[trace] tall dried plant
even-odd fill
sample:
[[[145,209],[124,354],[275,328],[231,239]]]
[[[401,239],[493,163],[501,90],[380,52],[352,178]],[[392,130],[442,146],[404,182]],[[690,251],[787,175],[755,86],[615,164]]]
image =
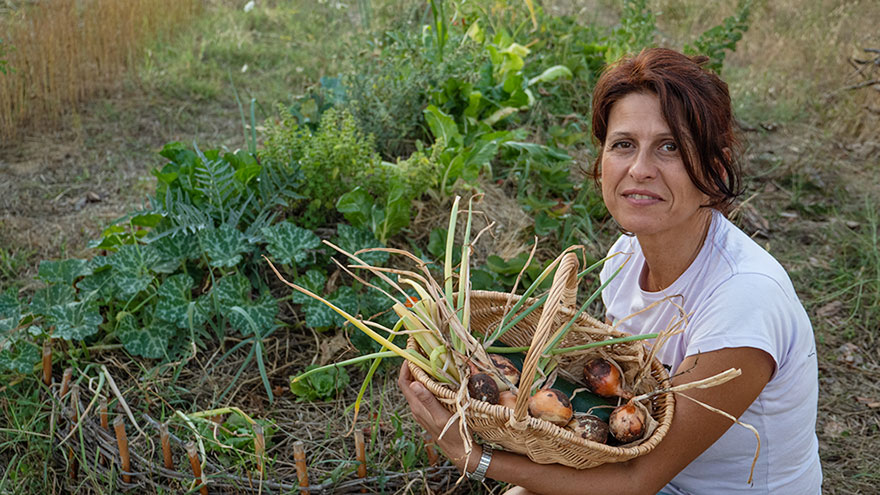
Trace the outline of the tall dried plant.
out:
[[[5,74],[0,71],[0,147],[10,144],[23,130],[56,124],[69,109],[108,88],[113,87],[138,58],[139,52],[148,41],[158,35],[172,32],[197,14],[203,3],[198,0],[40,0],[0,18],[0,60],[5,61]]]

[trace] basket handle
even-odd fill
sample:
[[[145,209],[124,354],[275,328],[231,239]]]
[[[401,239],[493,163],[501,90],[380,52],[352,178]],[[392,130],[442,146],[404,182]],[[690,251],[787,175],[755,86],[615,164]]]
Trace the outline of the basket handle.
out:
[[[571,307],[575,305],[578,280],[577,275],[580,264],[576,254],[572,252],[564,254],[555,273],[548,297],[542,308],[541,314],[529,349],[524,360],[521,376],[520,391],[517,397],[512,419],[516,423],[522,424],[527,415],[529,392],[533,383],[538,363],[543,349],[559,327],[556,317],[560,306]]]

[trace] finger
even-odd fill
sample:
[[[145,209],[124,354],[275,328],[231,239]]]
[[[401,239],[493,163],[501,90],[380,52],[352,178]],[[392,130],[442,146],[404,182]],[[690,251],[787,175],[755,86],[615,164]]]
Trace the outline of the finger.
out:
[[[400,369],[398,380],[398,386],[403,392],[413,380],[413,377],[408,365],[408,362],[404,360]]]

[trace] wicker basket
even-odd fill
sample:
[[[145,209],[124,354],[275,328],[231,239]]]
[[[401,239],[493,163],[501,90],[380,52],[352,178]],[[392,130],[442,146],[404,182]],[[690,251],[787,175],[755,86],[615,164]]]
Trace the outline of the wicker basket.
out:
[[[546,421],[529,416],[527,410],[528,393],[520,393],[514,409],[470,399],[465,414],[468,427],[486,441],[509,451],[526,455],[535,462],[543,464],[556,463],[580,469],[588,468],[607,463],[625,461],[650,452],[662,439],[670,427],[674,406],[673,393],[655,395],[648,407],[658,426],[648,437],[636,445],[612,446],[583,439],[569,431]],[[575,255],[570,253],[562,259],[540,317],[535,310],[502,336],[501,341],[510,346],[531,346],[524,361],[522,377],[534,376],[539,356],[534,350],[542,348],[556,330],[573,316],[579,263]],[[639,341],[595,348],[557,356],[559,368],[574,376],[581,376],[584,362],[598,354],[613,358],[620,364],[629,385],[640,376],[635,392],[644,393],[668,382],[668,373],[656,359],[650,359]],[[488,291],[472,291],[471,296],[471,313],[470,324],[472,331],[483,332],[497,327],[506,310],[518,300],[518,296]],[[583,313],[559,346],[563,348],[625,335]],[[457,396],[455,391],[435,381],[421,369],[409,362],[414,378],[424,384],[450,411],[455,412]],[[410,337],[407,348],[418,349],[415,341]]]

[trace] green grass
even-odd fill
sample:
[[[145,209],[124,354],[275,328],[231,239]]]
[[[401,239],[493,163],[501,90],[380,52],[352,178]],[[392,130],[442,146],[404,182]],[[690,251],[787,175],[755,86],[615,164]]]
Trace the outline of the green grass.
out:
[[[20,248],[13,246],[0,246],[0,293],[11,287],[19,287],[23,281],[23,276],[27,271],[33,261],[34,252],[25,248]],[[1,228],[3,223],[0,223]]]
[[[256,98],[262,118],[268,117],[276,101],[288,101],[324,76],[335,76],[344,71],[352,53],[371,50],[372,32],[364,30],[357,5],[337,8],[335,2],[298,1],[289,2],[272,1],[260,2],[249,12],[217,3],[180,38],[170,43],[158,43],[150,48],[140,74],[146,85],[164,96],[180,99],[235,101],[234,90],[238,91],[244,101]],[[372,9],[372,24],[377,30],[387,25],[403,12],[413,11],[416,7],[399,0],[389,0]]]
[[[47,397],[47,389],[35,376],[16,377],[6,376],[0,377],[0,382],[7,384],[0,389],[0,408],[3,420],[0,424],[0,466],[4,466],[0,475],[0,493],[44,493],[45,488],[50,485],[54,474],[50,466],[51,448],[54,441],[50,437],[50,416],[53,411]]]

